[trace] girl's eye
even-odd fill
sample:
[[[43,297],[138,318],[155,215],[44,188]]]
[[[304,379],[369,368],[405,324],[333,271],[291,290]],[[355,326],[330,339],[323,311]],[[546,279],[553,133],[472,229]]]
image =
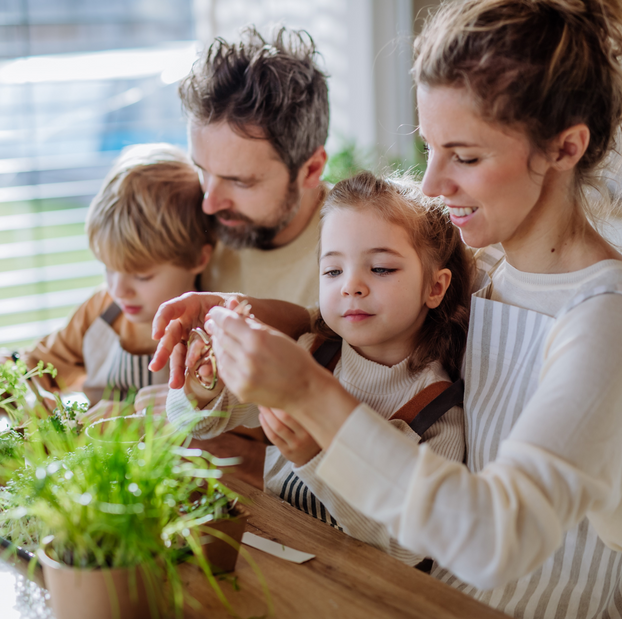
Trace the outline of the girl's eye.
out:
[[[333,269],[326,271],[323,273],[324,275],[332,278],[337,276],[343,272],[339,269]]]
[[[383,275],[395,272],[398,269],[394,268],[376,267],[375,267],[371,269],[373,273]]]
[[[141,276],[136,275],[135,278],[137,281],[141,282],[145,282],[150,281],[153,277],[153,275],[149,275]]]

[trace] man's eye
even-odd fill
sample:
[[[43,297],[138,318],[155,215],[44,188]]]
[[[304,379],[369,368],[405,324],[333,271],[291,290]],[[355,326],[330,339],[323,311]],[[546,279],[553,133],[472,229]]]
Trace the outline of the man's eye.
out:
[[[380,274],[382,275],[392,273],[398,270],[395,268],[375,267],[371,269],[373,273]]]
[[[324,275],[332,278],[338,276],[342,271],[338,269],[332,269],[327,271],[326,272],[325,270]]]

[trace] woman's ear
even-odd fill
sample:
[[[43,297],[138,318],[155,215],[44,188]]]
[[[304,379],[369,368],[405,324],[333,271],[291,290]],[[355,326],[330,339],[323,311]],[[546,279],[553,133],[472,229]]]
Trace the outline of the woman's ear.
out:
[[[561,132],[557,137],[553,139],[551,146],[551,153],[554,167],[561,171],[568,170],[575,167],[584,154],[589,144],[590,138],[590,130],[584,123],[580,123],[569,128]]]
[[[204,244],[201,249],[199,261],[195,267],[191,271],[194,275],[201,273],[205,269],[211,258],[213,252],[214,246],[209,244]]]
[[[434,272],[432,279],[430,291],[424,304],[430,309],[434,309],[440,305],[451,282],[452,274],[450,270],[446,268]]]

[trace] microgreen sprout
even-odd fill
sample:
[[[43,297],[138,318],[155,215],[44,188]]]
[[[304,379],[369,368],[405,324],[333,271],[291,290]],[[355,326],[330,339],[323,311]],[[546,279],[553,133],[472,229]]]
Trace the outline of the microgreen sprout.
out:
[[[33,393],[29,386],[29,381],[36,377],[42,377],[45,373],[55,378],[58,371],[50,364],[45,364],[41,361],[33,368],[29,370],[26,364],[20,359],[12,360],[12,359],[0,364],[0,408],[7,413],[13,424],[21,423],[33,405],[28,402],[28,394]]]

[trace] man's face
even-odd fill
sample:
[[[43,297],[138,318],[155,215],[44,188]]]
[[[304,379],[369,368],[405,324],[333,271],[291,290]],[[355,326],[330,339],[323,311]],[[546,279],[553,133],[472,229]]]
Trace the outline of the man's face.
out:
[[[290,182],[289,171],[267,140],[243,137],[237,133],[225,122],[202,125],[191,123],[189,130],[190,152],[193,160],[198,169],[202,186],[205,193],[202,207],[204,212],[216,217],[218,238],[233,248],[252,247],[267,248],[272,246],[276,236],[288,226],[297,213],[300,206],[300,188],[297,181]]]

